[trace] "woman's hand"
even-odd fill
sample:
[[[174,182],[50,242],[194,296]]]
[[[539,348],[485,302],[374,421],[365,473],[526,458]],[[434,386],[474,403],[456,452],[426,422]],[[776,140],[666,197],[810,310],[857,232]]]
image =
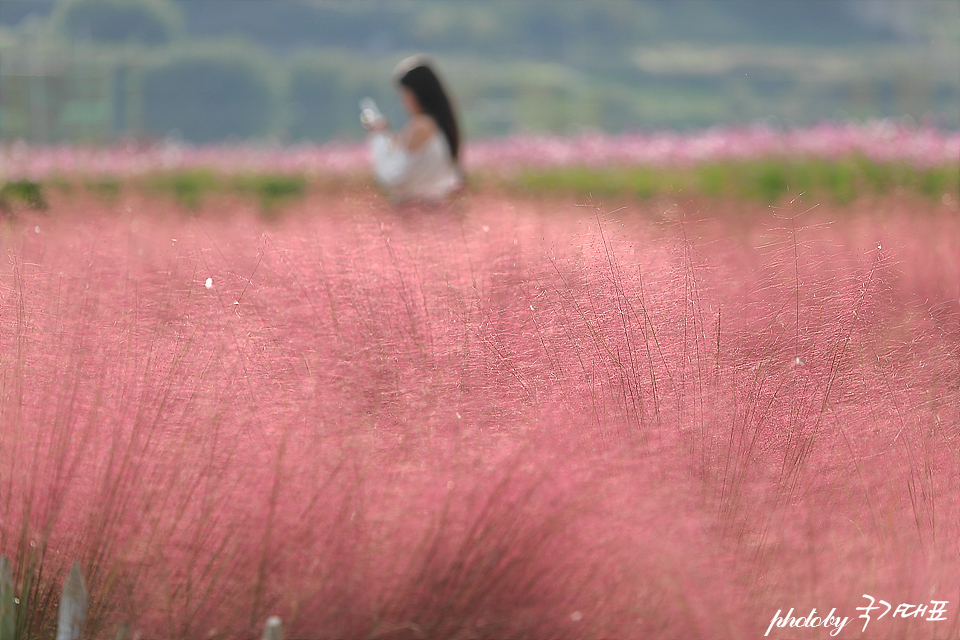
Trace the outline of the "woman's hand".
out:
[[[361,125],[367,130],[373,132],[383,131],[389,129],[389,124],[384,116],[371,110],[364,110],[361,114]]]

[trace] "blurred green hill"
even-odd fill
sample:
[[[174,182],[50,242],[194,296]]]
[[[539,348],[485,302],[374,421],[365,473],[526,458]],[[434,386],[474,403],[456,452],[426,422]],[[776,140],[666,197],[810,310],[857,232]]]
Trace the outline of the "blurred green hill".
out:
[[[358,139],[357,99],[371,94],[394,120],[403,117],[388,79],[392,66],[406,55],[420,51],[434,56],[462,111],[466,135],[480,137],[517,132],[686,128],[767,120],[774,124],[803,125],[822,120],[906,117],[960,128],[960,0],[593,0],[589,1],[429,0],[0,0],[0,140],[107,142],[120,137],[154,138],[172,135],[196,142],[251,138],[286,142]]]

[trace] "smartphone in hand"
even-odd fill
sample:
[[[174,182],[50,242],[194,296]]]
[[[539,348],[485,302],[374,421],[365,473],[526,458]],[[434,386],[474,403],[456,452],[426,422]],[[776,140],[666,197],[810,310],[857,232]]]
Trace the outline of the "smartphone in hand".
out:
[[[376,122],[382,119],[383,117],[374,100],[368,96],[359,101],[360,115],[361,124],[368,129],[372,128]]]

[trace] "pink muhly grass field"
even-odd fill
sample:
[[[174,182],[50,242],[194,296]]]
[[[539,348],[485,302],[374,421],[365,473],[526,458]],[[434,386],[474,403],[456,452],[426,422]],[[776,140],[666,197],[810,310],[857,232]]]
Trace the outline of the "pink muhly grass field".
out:
[[[619,210],[569,202],[472,195],[454,211],[393,211],[370,194],[306,200],[271,225],[245,209],[185,217],[163,203],[125,192],[115,204],[63,201],[45,215],[24,215],[0,223],[0,552],[11,558],[21,602],[18,623],[28,638],[53,638],[60,584],[73,560],[80,561],[92,600],[84,638],[112,638],[122,622],[149,638],[252,638],[271,614],[282,616],[288,638],[635,639],[760,638],[779,609],[850,617],[841,637],[944,640],[960,635],[960,228],[955,210],[895,197],[842,209],[787,207],[735,212],[646,203]],[[948,600],[946,620],[875,618],[861,635],[863,593],[897,604]],[[829,629],[773,629],[772,638],[828,638]]]

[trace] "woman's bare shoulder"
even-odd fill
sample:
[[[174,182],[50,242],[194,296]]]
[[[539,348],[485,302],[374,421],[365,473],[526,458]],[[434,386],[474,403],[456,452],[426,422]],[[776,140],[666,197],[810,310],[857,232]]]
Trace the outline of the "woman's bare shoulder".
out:
[[[415,150],[425,143],[438,131],[438,127],[433,118],[425,114],[417,114],[411,118],[407,126],[406,145],[409,150]]]

